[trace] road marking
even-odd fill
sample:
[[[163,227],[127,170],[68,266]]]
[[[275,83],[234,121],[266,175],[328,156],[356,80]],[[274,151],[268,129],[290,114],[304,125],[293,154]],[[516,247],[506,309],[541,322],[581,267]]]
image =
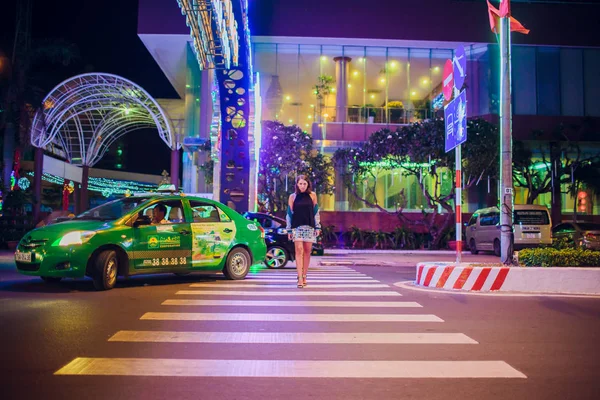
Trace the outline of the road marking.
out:
[[[265,288],[288,288],[295,287],[296,283],[292,281],[288,284],[260,284],[244,283],[242,280],[237,283],[223,283],[219,282],[203,283],[198,283],[190,285],[190,287],[199,288],[208,288],[212,287],[223,288],[246,288],[250,287]],[[348,288],[389,288],[388,284],[378,284],[374,283],[370,284],[310,284],[304,290],[312,288],[341,288],[339,289]]]
[[[254,291],[232,290],[181,290],[176,292],[176,295],[207,295],[230,296],[301,296],[330,296],[353,297],[392,297],[403,296],[400,293],[392,291],[307,291],[303,290],[287,291]]]
[[[578,294],[533,292],[528,293],[520,292],[486,292],[462,290],[446,290],[442,288],[432,288],[417,286],[415,286],[414,281],[402,281],[393,283],[393,286],[410,290],[435,293],[439,294],[458,295],[481,296],[486,296],[490,297],[493,296],[516,297],[557,297],[576,298],[599,299],[600,295],[592,295]]]
[[[318,333],[258,332],[192,332],[170,331],[119,331],[109,339],[109,341],[126,342],[195,343],[243,343],[254,344],[258,343],[281,344],[479,344],[476,341],[461,333],[332,333]]]
[[[326,283],[379,283],[380,281],[372,279],[352,280],[346,280],[345,278],[333,279],[335,278],[325,279],[307,277],[307,282]],[[291,279],[281,278],[264,278],[254,278],[246,279],[245,282],[268,283],[296,283],[297,277]]]
[[[207,300],[185,299],[167,299],[161,305],[176,306],[258,306],[281,307],[366,307],[389,308],[419,308],[423,307],[419,303],[413,302],[375,301],[282,301],[278,300],[274,301],[262,300]]]
[[[528,378],[523,374],[503,361],[332,361],[296,360],[219,360],[120,358],[80,358],[75,359],[55,373],[55,375],[92,375],[137,376],[232,377],[304,378],[449,378]]]
[[[370,277],[366,274],[354,273],[319,273],[309,272],[306,276],[323,277],[341,277],[362,278]],[[259,276],[287,277],[292,277],[297,276],[297,271],[288,273],[280,272],[274,272],[270,273],[264,272],[254,273],[250,272],[246,277]]]
[[[441,318],[430,314],[284,314],[236,313],[180,313],[158,312],[147,312],[139,319],[144,320],[168,320],[191,321],[249,321],[304,322],[444,322]]]

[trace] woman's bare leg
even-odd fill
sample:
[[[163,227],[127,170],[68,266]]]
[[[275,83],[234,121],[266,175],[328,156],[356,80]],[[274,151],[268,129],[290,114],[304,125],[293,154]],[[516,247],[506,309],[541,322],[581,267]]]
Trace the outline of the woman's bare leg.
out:
[[[310,263],[310,259],[312,251],[312,243],[310,242],[302,242],[303,246],[303,259],[304,257],[303,265],[303,269],[302,273],[303,279],[303,283],[306,284],[306,279],[308,270]]]
[[[302,283],[304,260],[303,242],[299,241],[295,241],[294,243],[295,249],[295,260],[298,277],[298,280],[299,284],[303,284]]]

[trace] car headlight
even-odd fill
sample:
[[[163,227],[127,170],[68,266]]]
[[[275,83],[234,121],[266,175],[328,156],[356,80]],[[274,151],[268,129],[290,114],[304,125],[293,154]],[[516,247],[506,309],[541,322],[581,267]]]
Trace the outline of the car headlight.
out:
[[[62,246],[79,245],[85,243],[91,239],[96,233],[95,231],[74,231],[68,233],[61,238],[57,245]]]

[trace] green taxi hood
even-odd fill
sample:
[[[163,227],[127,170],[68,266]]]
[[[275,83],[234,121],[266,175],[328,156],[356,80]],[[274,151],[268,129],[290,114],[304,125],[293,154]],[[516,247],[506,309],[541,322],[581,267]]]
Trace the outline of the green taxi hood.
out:
[[[82,220],[70,220],[41,227],[34,230],[29,233],[32,239],[50,239],[67,233],[73,231],[82,230],[80,231],[88,230],[95,231],[112,227],[115,221]]]

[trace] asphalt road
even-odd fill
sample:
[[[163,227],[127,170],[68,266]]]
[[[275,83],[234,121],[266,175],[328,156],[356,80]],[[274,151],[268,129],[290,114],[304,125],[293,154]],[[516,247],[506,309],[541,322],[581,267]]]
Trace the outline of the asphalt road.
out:
[[[95,292],[89,279],[49,285],[38,279],[17,275],[10,259],[0,257],[0,344],[1,399],[302,399],[598,399],[600,391],[600,299],[586,298],[478,296],[429,292],[399,288],[392,283],[414,279],[414,265],[417,261],[452,260],[452,256],[410,255],[379,256],[370,254],[314,258],[307,288],[296,289],[292,264],[285,271],[257,270],[244,282],[225,281],[221,276],[145,276],[120,281],[113,291]],[[490,256],[478,256],[480,261],[498,261]],[[318,265],[325,260],[339,265]],[[346,265],[342,261],[355,261],[357,265]]]

